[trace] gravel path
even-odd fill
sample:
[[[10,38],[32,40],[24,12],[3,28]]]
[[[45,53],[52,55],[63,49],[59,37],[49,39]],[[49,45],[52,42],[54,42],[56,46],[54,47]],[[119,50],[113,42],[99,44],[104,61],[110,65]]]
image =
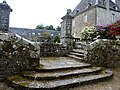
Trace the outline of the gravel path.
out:
[[[70,90],[120,90],[120,68],[114,68],[113,70],[112,68],[114,75],[113,79],[109,80],[105,82],[100,82],[91,84],[85,85],[82,86],[82,85],[78,87],[69,89]],[[14,89],[9,87],[4,83],[0,83],[0,90],[16,90]]]

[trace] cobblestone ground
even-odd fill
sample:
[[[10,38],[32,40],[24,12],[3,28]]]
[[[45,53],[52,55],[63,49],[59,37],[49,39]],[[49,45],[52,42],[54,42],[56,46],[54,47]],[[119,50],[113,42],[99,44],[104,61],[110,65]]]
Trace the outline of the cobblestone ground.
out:
[[[116,69],[112,69],[114,74],[114,75],[113,79],[109,80],[105,82],[100,82],[86,85],[81,86],[74,88],[69,89],[72,90],[120,90],[120,68],[114,68]],[[5,83],[0,83],[0,90],[16,90],[12,88],[7,86]]]

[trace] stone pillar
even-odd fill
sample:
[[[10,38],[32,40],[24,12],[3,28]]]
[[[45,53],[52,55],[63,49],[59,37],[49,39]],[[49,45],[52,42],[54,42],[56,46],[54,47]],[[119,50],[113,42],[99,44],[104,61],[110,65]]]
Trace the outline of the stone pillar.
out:
[[[110,0],[106,0],[106,8],[109,13],[109,7],[110,9],[109,4]]]
[[[6,1],[2,1],[4,2],[0,3],[0,32],[7,32],[9,29],[9,17],[11,11],[12,13],[12,10],[8,4],[7,5]]]
[[[63,20],[61,24],[61,43],[66,44],[66,45],[71,47],[71,43],[72,33],[72,21],[73,17],[71,15],[71,9],[68,9],[67,12],[67,14],[61,18]]]
[[[74,18],[70,15],[71,13],[71,9],[68,9],[67,12],[67,14],[61,18],[63,20],[61,24],[61,43],[65,43],[66,42],[66,38],[70,36],[71,36],[72,30],[72,18]]]

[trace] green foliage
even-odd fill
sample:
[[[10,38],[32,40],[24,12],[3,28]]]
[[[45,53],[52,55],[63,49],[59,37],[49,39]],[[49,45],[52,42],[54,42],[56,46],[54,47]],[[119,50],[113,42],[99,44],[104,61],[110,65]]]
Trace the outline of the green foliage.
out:
[[[52,26],[54,25],[48,25],[50,26],[45,26],[45,29],[50,30],[54,30],[56,29]]]
[[[60,31],[61,29],[61,27],[59,26],[56,27],[56,30],[53,25],[49,25],[45,26],[42,24],[39,25],[38,26],[37,24],[36,29],[44,29],[51,30],[55,30]]]
[[[56,30],[59,31],[61,31],[61,27],[59,26],[57,26]]]
[[[43,24],[39,24],[41,25],[37,25],[36,28],[37,29],[44,29],[44,28]]]
[[[81,40],[86,41],[93,41],[93,40],[98,34],[98,32],[95,27],[85,27],[81,32],[80,34]]]
[[[55,36],[54,39],[54,43],[57,43],[55,42],[60,43],[60,37],[59,36]]]

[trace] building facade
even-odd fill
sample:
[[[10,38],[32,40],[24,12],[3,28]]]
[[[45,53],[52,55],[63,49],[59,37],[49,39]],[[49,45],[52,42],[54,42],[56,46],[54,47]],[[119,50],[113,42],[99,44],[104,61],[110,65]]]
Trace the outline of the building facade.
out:
[[[115,3],[111,0],[81,0],[81,1],[74,10],[70,13],[68,14],[71,15],[72,18],[73,16],[71,24],[72,25],[71,28],[71,35],[75,38],[80,38],[80,33],[83,28],[87,26],[101,26],[113,23],[114,21],[115,23],[115,21],[120,19],[120,0],[116,0]],[[65,32],[67,32],[67,28],[65,31],[64,30],[60,30],[63,32],[61,32],[61,38],[65,36],[66,35],[62,36],[63,35],[62,33]],[[63,25],[67,25],[65,24],[64,24],[62,22],[61,26],[63,27],[67,27]],[[64,41],[63,39],[62,41]],[[63,21],[64,23],[64,20]]]

